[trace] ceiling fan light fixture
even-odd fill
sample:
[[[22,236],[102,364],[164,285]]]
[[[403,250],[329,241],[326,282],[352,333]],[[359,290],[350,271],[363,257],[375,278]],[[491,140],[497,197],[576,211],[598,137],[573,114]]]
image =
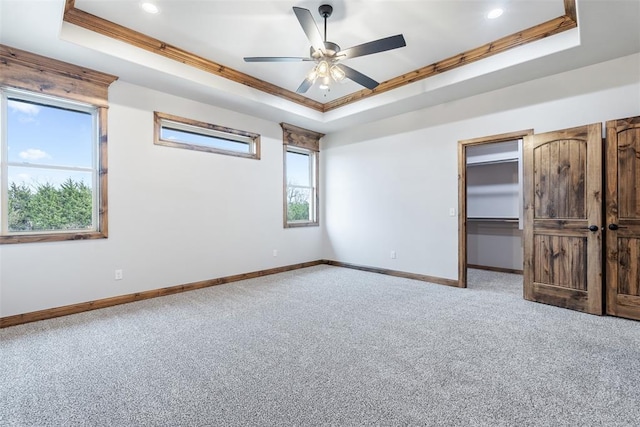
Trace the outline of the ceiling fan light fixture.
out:
[[[327,61],[321,60],[316,67],[317,72],[318,76],[324,78],[329,76],[329,65]]]
[[[331,76],[336,82],[340,82],[344,79],[346,75],[344,71],[340,68],[339,67],[334,65],[330,68],[330,72]]]
[[[311,70],[307,76],[307,80],[309,80],[312,84],[315,83],[315,82],[318,77],[317,66]]]
[[[330,80],[329,76],[326,76],[322,78],[322,82],[319,86],[319,89],[324,90],[328,90],[330,86]]]

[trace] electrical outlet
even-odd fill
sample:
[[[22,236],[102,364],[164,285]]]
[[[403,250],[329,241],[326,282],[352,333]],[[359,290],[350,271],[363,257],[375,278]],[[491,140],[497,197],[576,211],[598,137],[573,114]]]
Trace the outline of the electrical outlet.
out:
[[[123,270],[119,269],[118,269],[116,270],[115,271],[115,280],[122,280],[123,278]]]
[[[273,251],[273,257],[277,257],[278,255],[278,251],[279,250],[275,249]]]
[[[390,256],[391,259],[396,259],[396,251],[391,251]]]

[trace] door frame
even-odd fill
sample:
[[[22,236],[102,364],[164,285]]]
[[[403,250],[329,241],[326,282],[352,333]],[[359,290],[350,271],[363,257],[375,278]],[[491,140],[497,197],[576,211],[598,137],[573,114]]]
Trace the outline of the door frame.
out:
[[[467,198],[466,166],[467,160],[467,147],[522,139],[526,136],[533,135],[534,129],[528,129],[526,130],[518,131],[458,141],[458,244],[458,287],[463,288],[467,288],[467,208],[466,204]]]

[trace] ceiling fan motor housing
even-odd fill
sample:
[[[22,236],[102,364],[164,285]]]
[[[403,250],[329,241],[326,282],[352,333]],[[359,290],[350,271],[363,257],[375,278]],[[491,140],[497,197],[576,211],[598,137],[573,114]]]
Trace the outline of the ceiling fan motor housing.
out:
[[[339,45],[333,42],[325,41],[324,44],[325,49],[324,56],[320,50],[314,50],[314,48],[310,46],[310,56],[315,59],[319,59],[325,57],[323,58],[329,59],[333,58],[341,50]]]
[[[326,4],[319,6],[318,10],[321,16],[326,19],[326,18],[330,17],[333,11],[333,7],[331,5]]]

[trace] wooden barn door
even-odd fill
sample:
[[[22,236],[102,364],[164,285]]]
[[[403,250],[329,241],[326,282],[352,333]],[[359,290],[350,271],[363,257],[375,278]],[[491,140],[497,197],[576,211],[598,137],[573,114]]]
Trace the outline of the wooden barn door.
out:
[[[602,127],[600,123],[586,126],[524,137],[524,193],[525,199],[524,250],[524,299],[595,314],[603,314],[602,287]]]
[[[640,117],[618,120],[607,122],[606,177],[607,181],[606,210],[607,239],[606,262],[607,302],[606,306],[608,314],[640,320],[640,151]]]

